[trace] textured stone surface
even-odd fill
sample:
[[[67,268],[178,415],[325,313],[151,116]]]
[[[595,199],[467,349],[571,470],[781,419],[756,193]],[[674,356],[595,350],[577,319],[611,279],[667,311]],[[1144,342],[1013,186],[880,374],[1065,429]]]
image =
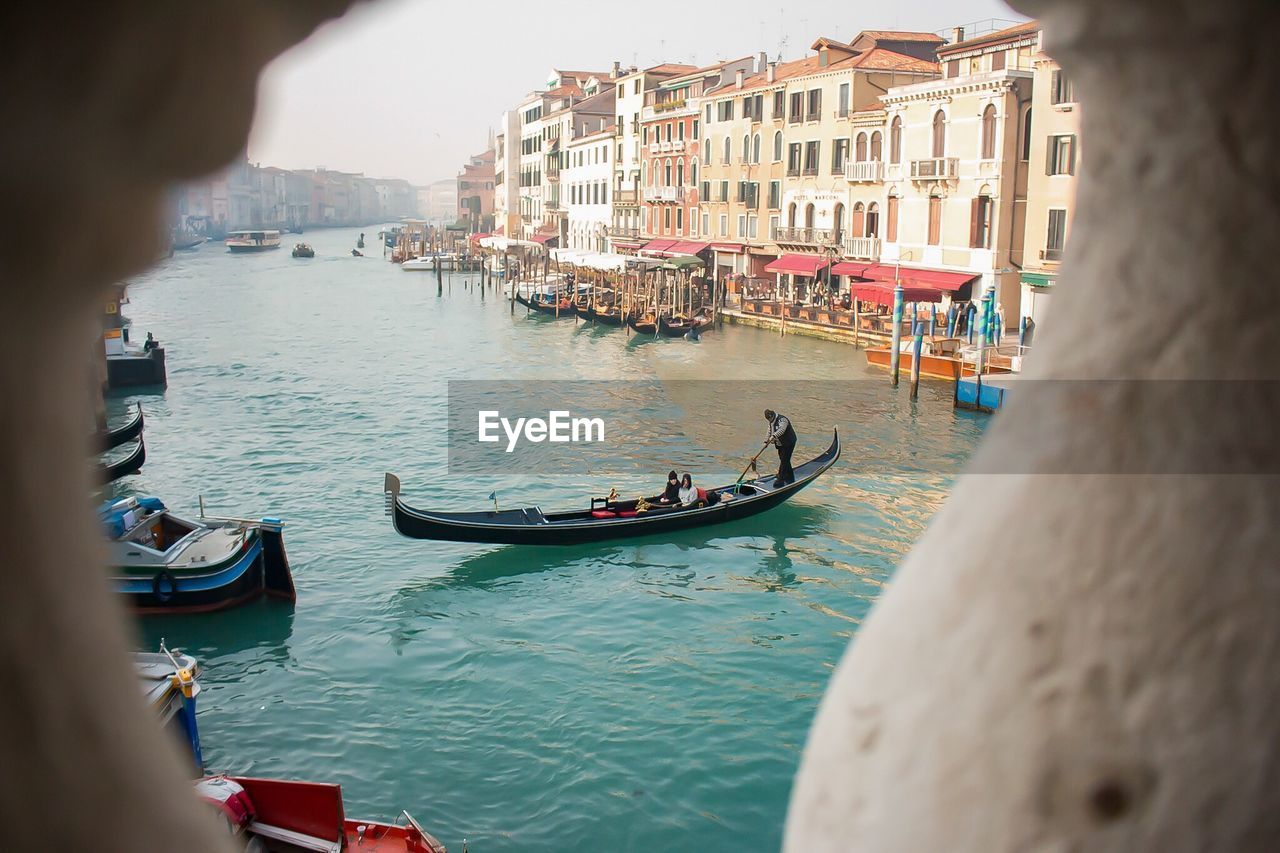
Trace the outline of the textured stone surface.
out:
[[[203,823],[171,745],[158,735],[126,656],[128,623],[108,591],[99,536],[87,499],[92,493],[85,442],[92,423],[93,353],[97,351],[102,298],[111,282],[144,268],[159,252],[158,212],[166,184],[211,170],[243,149],[252,116],[257,74],[269,59],[345,8],[348,0],[206,0],[192,5],[131,1],[54,9],[36,4],[6,4],[0,11],[0,108],[5,130],[0,136],[0,275],[6,324],[0,339],[0,484],[0,538],[5,543],[0,568],[5,593],[0,599],[0,768],[0,820],[7,850],[198,851],[221,849]]]
[[[1003,470],[1006,458],[1019,461],[1005,476],[966,476],[911,554],[844,657],[828,689],[805,750],[788,817],[785,849],[894,851],[1273,850],[1280,835],[1280,666],[1279,479],[1264,473],[1215,477],[1219,470],[1280,471],[1275,396],[1243,382],[1211,406],[1189,404],[1185,384],[1146,381],[1106,386],[1045,384],[1020,392],[994,423],[974,465]],[[1044,19],[1051,50],[1075,80],[1084,106],[1084,168],[1075,225],[1049,322],[1041,326],[1029,376],[1163,380],[1277,377],[1274,242],[1280,231],[1280,126],[1272,106],[1280,83],[1280,56],[1270,44],[1280,18],[1277,4],[1236,0],[1202,3],[1017,0],[1015,5]],[[1153,475],[1093,476],[1099,469],[1149,471]],[[1168,469],[1204,473],[1159,477]]]

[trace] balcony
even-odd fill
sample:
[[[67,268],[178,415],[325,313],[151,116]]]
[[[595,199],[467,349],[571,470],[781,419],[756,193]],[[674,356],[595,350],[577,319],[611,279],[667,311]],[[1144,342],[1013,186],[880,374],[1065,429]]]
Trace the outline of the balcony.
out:
[[[699,114],[699,108],[695,105],[691,105],[682,99],[643,107],[641,113],[641,120],[646,121],[658,118],[672,118],[688,116],[695,116]]]
[[[615,205],[628,205],[633,206],[638,204],[638,192],[634,189],[615,189],[613,195],[613,200]]]
[[[879,259],[881,248],[881,240],[876,237],[847,237],[843,242],[844,255],[850,258],[875,261]]]
[[[654,203],[679,203],[685,200],[685,187],[663,186],[644,187],[643,195],[644,201]]]
[[[641,230],[637,227],[613,227],[610,231],[610,236],[621,239],[638,239],[641,235]]]
[[[879,182],[883,180],[884,169],[882,161],[870,160],[868,161],[846,161],[844,169],[845,180],[849,182]]]
[[[911,161],[911,180],[916,181],[938,181],[958,178],[958,158],[950,158],[944,157]]]
[[[783,244],[791,244],[815,246],[839,246],[844,232],[836,230],[807,227],[779,227],[774,230],[774,241]]]

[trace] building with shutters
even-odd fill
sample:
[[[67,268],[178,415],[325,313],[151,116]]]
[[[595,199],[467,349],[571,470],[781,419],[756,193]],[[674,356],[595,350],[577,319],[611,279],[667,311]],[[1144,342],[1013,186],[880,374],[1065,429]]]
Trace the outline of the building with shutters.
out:
[[[612,197],[613,159],[615,152],[614,116],[592,116],[578,120],[571,131],[571,137],[564,146],[563,165],[560,172],[560,197],[567,214],[567,230],[560,244],[568,248],[602,253],[608,250],[608,236],[613,217]]]
[[[1031,318],[1037,324],[1042,321],[1055,285],[1074,210],[1077,180],[1080,168],[1080,110],[1071,81],[1042,49],[1033,55],[1033,99],[1023,118],[1024,137],[1018,142],[1027,150],[1028,180],[1020,314]]]

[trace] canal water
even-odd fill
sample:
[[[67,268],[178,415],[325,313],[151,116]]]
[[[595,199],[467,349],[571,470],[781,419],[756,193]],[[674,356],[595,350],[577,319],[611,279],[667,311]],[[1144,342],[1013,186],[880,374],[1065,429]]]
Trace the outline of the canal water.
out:
[[[779,846],[789,791],[808,727],[831,670],[902,556],[946,497],[949,481],[981,435],[982,420],[952,410],[950,385],[927,382],[914,404],[849,346],[728,326],[697,341],[631,339],[623,332],[534,317],[453,274],[439,296],[433,274],[405,272],[381,259],[373,227],[365,259],[350,257],[356,230],[309,232],[318,257],[294,261],[288,249],[234,257],[215,244],[173,256],[130,284],[128,314],[136,339],[152,330],[168,350],[169,386],[161,393],[120,396],[109,401],[115,419],[136,399],[146,407],[148,459],[142,473],[115,486],[115,494],[155,494],[177,511],[194,514],[199,496],[221,514],[283,517],[298,591],[296,608],[264,602],[221,614],[140,621],[139,647],[166,641],[200,657],[205,668],[199,717],[207,763],[215,771],[340,782],[350,815],[390,819],[406,808],[454,850],[490,851],[773,850]],[[495,489],[506,506],[573,507],[621,480],[623,492],[660,489],[667,469],[685,461],[622,451],[604,483],[565,460],[563,470],[468,472],[447,467],[447,381],[460,379],[769,380],[751,412],[770,404],[797,413],[800,461],[824,449],[839,422],[845,454],[835,469],[788,504],[750,521],[652,539],[555,550],[410,541],[397,536],[383,510],[382,473],[395,471],[413,504],[448,509],[483,508]],[[733,481],[764,434],[762,418],[714,449],[703,435],[688,443],[702,483]],[[751,396],[750,385],[734,382],[733,397]]]

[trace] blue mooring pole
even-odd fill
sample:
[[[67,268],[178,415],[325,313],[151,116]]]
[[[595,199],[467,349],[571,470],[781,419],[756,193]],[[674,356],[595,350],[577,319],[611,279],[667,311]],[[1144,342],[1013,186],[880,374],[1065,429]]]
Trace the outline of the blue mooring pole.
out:
[[[946,336],[950,338],[954,337],[959,314],[957,304],[953,302],[949,307],[947,314]]]
[[[977,311],[976,307],[973,303],[969,303],[966,319],[966,328],[967,342],[970,346],[974,343],[975,323]]]
[[[900,353],[901,336],[904,304],[904,291],[899,281],[894,288],[893,323],[891,334],[891,351],[890,355],[891,383],[893,387],[897,387],[899,383]]]
[[[923,322],[916,322],[914,326],[914,348],[911,375],[911,385],[910,398],[915,401],[918,397],[918,391],[921,369],[924,326]]]

